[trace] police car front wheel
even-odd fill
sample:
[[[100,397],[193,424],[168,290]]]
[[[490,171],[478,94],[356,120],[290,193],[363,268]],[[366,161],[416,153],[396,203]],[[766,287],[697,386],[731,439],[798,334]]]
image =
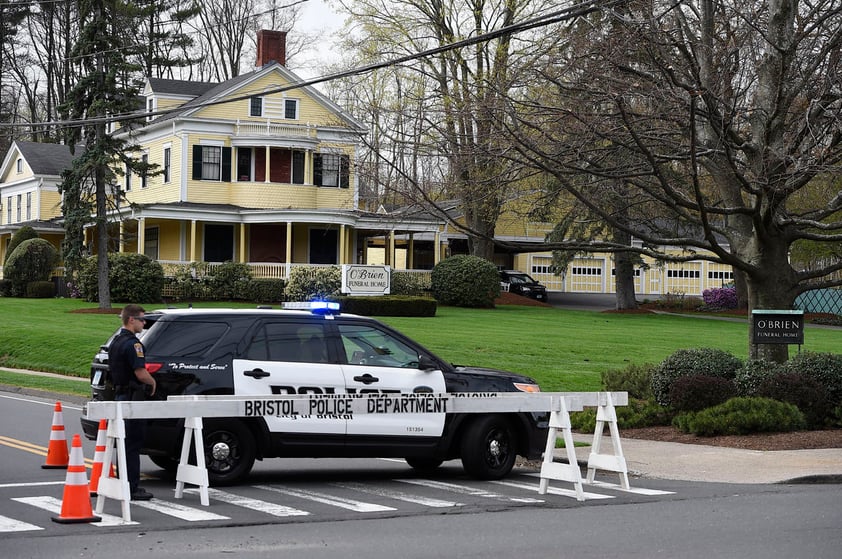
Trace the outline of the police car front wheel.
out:
[[[498,415],[478,416],[468,425],[464,433],[461,444],[461,459],[466,472],[476,478],[486,480],[499,479],[509,474],[514,465],[517,454],[517,444],[515,431],[509,421],[504,417]]]
[[[251,471],[255,458],[255,439],[251,432],[242,422],[235,420],[225,421],[207,421],[204,430],[204,438],[205,458],[209,481],[213,485],[230,485],[244,478]]]

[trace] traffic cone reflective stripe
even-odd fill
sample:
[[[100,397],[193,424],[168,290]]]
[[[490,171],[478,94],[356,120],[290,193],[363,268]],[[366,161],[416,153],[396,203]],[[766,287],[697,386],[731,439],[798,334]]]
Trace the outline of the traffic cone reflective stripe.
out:
[[[80,435],[76,434],[73,438],[69,462],[67,469],[61,512],[58,517],[52,517],[53,521],[60,523],[74,523],[97,522],[101,521],[101,517],[95,516],[92,509]]]
[[[104,457],[106,448],[107,430],[107,420],[101,419],[99,423],[92,471],[89,487],[91,496],[97,496],[97,491],[100,478],[102,474]],[[113,465],[109,465],[109,478],[114,476]]]
[[[54,411],[46,461],[41,468],[50,469],[63,469],[68,467],[68,459],[69,461],[67,442],[65,434],[63,419],[62,407],[60,402],[56,402]]]

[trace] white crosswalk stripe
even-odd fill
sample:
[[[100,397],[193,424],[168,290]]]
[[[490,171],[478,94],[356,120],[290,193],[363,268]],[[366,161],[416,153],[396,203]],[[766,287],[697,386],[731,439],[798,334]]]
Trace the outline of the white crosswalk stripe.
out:
[[[310,514],[309,512],[257,499],[249,498],[234,494],[214,488],[209,488],[208,491],[210,498],[237,506],[246,508],[274,516],[280,517],[299,516],[306,516]],[[192,488],[184,490],[187,493],[198,494],[198,489]]]
[[[391,489],[375,487],[361,483],[353,482],[347,482],[345,483],[331,483],[330,485],[341,488],[348,489],[381,497],[397,500],[434,508],[444,508],[460,506],[465,506],[461,503],[452,501],[448,501],[407,493]]]
[[[535,485],[522,483],[503,481],[493,481],[493,483],[510,487],[537,492],[538,490],[538,484]],[[569,497],[577,499],[576,490],[553,487],[548,487],[547,492],[548,494]],[[584,497],[587,499],[611,499],[615,497],[614,496],[598,494],[587,492],[583,492]]]
[[[42,530],[45,528],[25,522],[17,520],[0,515],[0,533],[5,532],[16,532],[27,531]]]
[[[253,487],[263,490],[279,493],[349,510],[356,512],[381,512],[397,510],[392,507],[370,503],[363,502],[350,499],[333,496],[319,492],[307,490],[301,490],[276,486],[264,485],[258,485]]]
[[[133,501],[131,505],[162,513],[163,514],[191,522],[211,520],[223,520],[231,518],[203,510],[191,507],[178,503],[164,501],[156,498],[150,501]]]
[[[513,497],[509,497],[483,489],[438,481],[421,479],[396,479],[395,481],[427,487],[441,490],[454,492],[458,494],[470,495],[470,496],[525,503],[541,503],[546,502],[540,499]]]
[[[49,496],[37,496],[33,497],[28,497],[12,498],[12,500],[37,507],[57,515],[61,514],[62,503],[59,499]],[[101,521],[88,523],[98,527],[121,526],[139,524],[136,521],[126,522],[120,517],[103,513],[95,515],[101,517]]]

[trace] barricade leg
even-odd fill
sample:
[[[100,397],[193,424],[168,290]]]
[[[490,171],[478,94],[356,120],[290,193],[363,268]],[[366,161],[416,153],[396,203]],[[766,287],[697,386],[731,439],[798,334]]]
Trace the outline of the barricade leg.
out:
[[[628,471],[622,448],[617,422],[616,412],[611,393],[600,393],[600,404],[597,409],[596,425],[591,453],[588,460],[587,483],[592,484],[595,478],[596,470],[603,470],[615,472],[620,475],[620,484],[623,489],[629,490]],[[601,445],[604,428],[606,423],[608,424],[612,442],[613,454],[600,454]]]
[[[179,465],[176,474],[175,498],[182,499],[185,482],[199,487],[201,505],[209,506],[209,496],[208,489],[209,483],[205,460],[202,433],[203,424],[201,417],[190,417],[185,419],[185,428]],[[194,444],[197,465],[189,464],[189,459],[191,440]]]
[[[122,407],[118,402],[116,418],[108,422],[105,452],[103,458],[103,468],[97,486],[97,498],[95,510],[97,514],[102,514],[106,498],[110,498],[121,501],[122,519],[126,522],[131,522],[130,503],[131,496],[127,474],[125,442],[125,425],[122,412]],[[109,477],[115,449],[117,453],[117,476]]]
[[[576,456],[569,415],[565,397],[560,397],[554,411],[550,411],[549,432],[540,474],[539,494],[546,494],[550,479],[573,482],[575,488],[577,501],[584,501],[585,497],[582,485],[581,473]],[[562,432],[567,456],[568,464],[556,463],[553,459],[556,440],[559,428]]]

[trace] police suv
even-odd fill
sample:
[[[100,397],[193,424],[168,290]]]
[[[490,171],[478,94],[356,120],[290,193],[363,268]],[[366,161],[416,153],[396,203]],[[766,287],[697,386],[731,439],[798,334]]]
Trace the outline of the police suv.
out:
[[[324,304],[315,310],[169,309],[146,313],[146,328],[140,336],[146,348],[147,369],[157,380],[156,398],[164,399],[169,395],[227,395],[336,394],[476,392],[536,392],[540,389],[533,379],[513,373],[452,365],[391,328],[371,318],[340,313]],[[460,457],[466,472],[479,479],[498,479],[509,474],[518,455],[538,459],[544,449],[547,433],[547,415],[527,413],[450,414],[442,413],[351,414],[334,412],[309,415],[266,413],[257,416],[203,420],[206,463],[211,484],[220,485],[235,483],[250,472],[255,459],[278,457],[401,457],[414,469],[432,470],[446,460]],[[180,455],[183,419],[149,419],[144,452],[157,466],[174,471]],[[95,356],[91,370],[92,400],[112,400],[114,395],[108,367],[108,347],[113,335]],[[83,416],[81,424],[88,439],[96,439],[98,423]]]

